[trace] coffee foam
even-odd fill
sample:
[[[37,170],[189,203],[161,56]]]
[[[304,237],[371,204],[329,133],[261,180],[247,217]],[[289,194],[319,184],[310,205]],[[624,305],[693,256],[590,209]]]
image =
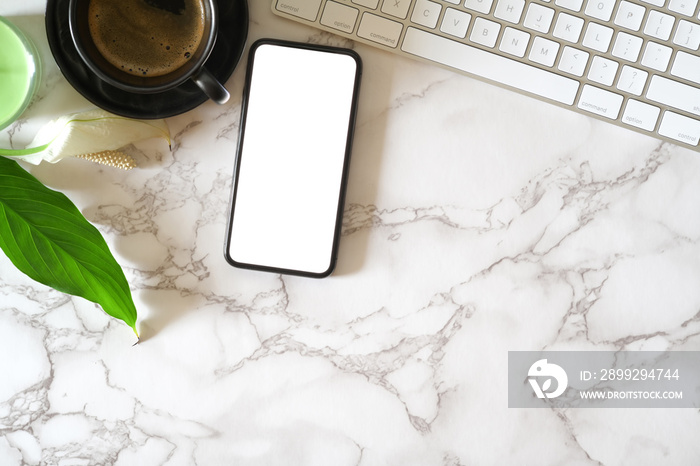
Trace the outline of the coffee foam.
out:
[[[90,0],[88,11],[88,21],[90,33],[94,43],[101,55],[116,68],[133,75],[145,77],[161,76],[172,72],[185,65],[198,49],[204,32],[204,8],[201,0],[185,0],[185,9],[183,14],[176,14],[149,5],[143,0]]]

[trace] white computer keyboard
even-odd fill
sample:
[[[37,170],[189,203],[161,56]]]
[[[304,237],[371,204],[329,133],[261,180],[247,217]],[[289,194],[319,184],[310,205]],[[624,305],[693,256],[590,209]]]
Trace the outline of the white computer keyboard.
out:
[[[273,13],[402,55],[431,62],[612,123],[700,151],[700,0],[355,0],[272,0]]]

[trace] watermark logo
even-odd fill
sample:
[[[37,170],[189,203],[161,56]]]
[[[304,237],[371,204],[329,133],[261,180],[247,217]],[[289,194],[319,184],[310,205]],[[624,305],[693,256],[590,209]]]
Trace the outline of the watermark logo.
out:
[[[540,359],[531,366],[528,372],[528,380],[538,398],[542,399],[547,398],[555,398],[564,393],[568,385],[568,377],[563,368],[556,364],[548,363],[546,359]],[[556,387],[551,392],[553,379],[556,381]],[[538,379],[544,379],[542,385],[539,384]]]
[[[700,351],[508,351],[508,408],[683,408],[700,409]]]

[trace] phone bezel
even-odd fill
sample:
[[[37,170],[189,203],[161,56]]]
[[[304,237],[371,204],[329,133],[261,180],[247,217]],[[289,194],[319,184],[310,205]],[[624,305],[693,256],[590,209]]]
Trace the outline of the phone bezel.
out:
[[[241,115],[238,141],[235,160],[227,226],[227,231],[224,252],[225,259],[231,265],[238,268],[314,278],[326,278],[334,271],[337,264],[338,251],[349,171],[349,166],[355,127],[359,95],[359,90],[362,72],[362,62],[360,56],[354,51],[349,49],[322,45],[303,43],[277,39],[266,38],[257,40],[250,48],[241,108]],[[246,120],[248,111],[250,90],[256,52],[262,45],[269,45],[347,55],[353,59],[356,65],[343,162],[333,234],[332,245],[327,269],[320,272],[292,269],[237,261],[231,257],[232,230],[234,221],[236,197],[238,188],[241,162],[243,155],[242,150],[245,137]]]

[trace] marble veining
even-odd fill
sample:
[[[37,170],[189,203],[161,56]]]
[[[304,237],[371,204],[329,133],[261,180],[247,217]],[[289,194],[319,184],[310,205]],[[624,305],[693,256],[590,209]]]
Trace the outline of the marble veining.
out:
[[[65,192],[104,236],[126,273],[139,311],[140,342],[136,346],[133,332],[88,302],[59,293],[28,280],[0,254],[0,465],[504,465],[695,465],[700,457],[700,415],[696,409],[508,409],[507,404],[507,351],[521,350],[700,350],[700,157],[686,150],[426,65],[402,59],[272,16],[268,2],[251,2],[250,42],[263,36],[352,47],[362,56],[365,66],[337,270],[329,279],[316,280],[233,269],[222,258],[245,65],[240,65],[227,85],[234,98],[225,107],[208,103],[168,120],[173,141],[149,140],[125,147],[140,167],[126,173],[80,160],[26,167],[48,186]],[[54,116],[91,107],[62,77],[42,45],[46,74],[39,96],[22,120],[0,134],[2,146],[23,147],[42,122]],[[39,42],[43,1],[32,0],[21,6],[2,5],[0,15],[21,16]]]

